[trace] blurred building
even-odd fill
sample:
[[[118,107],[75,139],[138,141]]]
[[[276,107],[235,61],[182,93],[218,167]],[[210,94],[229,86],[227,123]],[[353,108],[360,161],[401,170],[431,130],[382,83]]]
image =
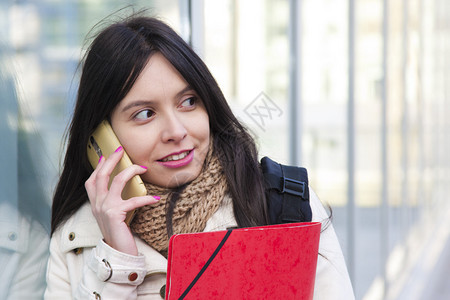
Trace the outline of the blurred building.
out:
[[[39,160],[47,162],[41,168],[45,170],[44,187],[50,201],[63,151],[62,138],[73,109],[78,79],[78,65],[91,35],[108,20],[146,7],[147,14],[160,17],[176,29],[204,59],[222,88],[235,113],[251,130],[259,143],[261,155],[267,155],[281,162],[298,164],[308,168],[311,185],[323,201],[332,207],[334,223],[348,264],[357,299],[408,299],[403,292],[415,271],[428,278],[426,274],[436,269],[449,233],[443,230],[449,209],[446,199],[449,190],[450,152],[450,105],[446,103],[450,93],[450,2],[443,0],[215,0],[124,1],[114,0],[5,0],[0,3],[0,31],[3,51],[8,52],[16,77],[17,88],[26,129],[38,132],[43,145]],[[431,286],[424,283],[416,295],[421,296]],[[425,259],[428,264],[418,269],[418,264]],[[442,244],[428,243],[439,239]]]

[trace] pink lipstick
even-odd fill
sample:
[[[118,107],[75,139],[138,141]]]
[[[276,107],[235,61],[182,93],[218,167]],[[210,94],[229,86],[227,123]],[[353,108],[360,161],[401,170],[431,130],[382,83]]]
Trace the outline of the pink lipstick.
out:
[[[187,150],[175,153],[173,153],[167,156],[162,159],[157,161],[159,164],[165,167],[172,168],[178,168],[183,167],[187,165],[193,160],[194,156],[194,151],[193,149],[191,150]]]

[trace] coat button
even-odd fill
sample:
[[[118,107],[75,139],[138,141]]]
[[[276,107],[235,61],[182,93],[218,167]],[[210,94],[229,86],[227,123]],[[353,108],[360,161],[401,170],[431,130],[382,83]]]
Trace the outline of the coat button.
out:
[[[75,234],[76,233],[72,232],[68,234],[70,235],[68,237],[70,241],[73,241],[75,238]]]
[[[17,240],[17,234],[14,232],[10,232],[8,235],[9,240],[13,241]]]
[[[162,299],[165,299],[166,289],[166,285],[163,285],[160,290],[160,295]]]
[[[138,274],[135,272],[133,272],[128,275],[128,280],[133,282],[134,281],[138,278]]]
[[[83,253],[83,248],[76,248],[72,250],[74,251],[73,252],[77,255],[79,255],[79,254]]]

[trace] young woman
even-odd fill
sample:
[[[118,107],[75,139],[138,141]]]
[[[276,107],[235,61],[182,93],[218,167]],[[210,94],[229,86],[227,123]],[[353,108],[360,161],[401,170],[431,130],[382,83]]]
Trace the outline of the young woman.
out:
[[[205,65],[189,46],[169,27],[157,19],[135,16],[109,26],[96,37],[88,50],[83,66],[76,107],[70,129],[63,171],[55,192],[52,211],[52,233],[46,295],[46,299],[87,298],[110,299],[161,299],[164,295],[168,241],[171,233],[179,233],[221,230],[234,226],[245,227],[269,224],[261,170],[254,141],[234,116],[217,84]],[[320,249],[314,298],[321,299],[353,299],[353,294],[341,250],[331,225],[321,235]],[[107,119],[122,144],[108,159],[102,158],[94,172],[87,159],[86,148],[89,137],[100,122]],[[140,175],[146,186],[149,196],[137,197],[124,201],[120,195],[126,182],[135,175]],[[109,176],[125,150],[134,164],[114,178],[108,190]],[[321,221],[328,219],[326,213],[316,195],[311,191],[312,220]],[[136,216],[129,227],[125,222],[126,213],[137,208]]]

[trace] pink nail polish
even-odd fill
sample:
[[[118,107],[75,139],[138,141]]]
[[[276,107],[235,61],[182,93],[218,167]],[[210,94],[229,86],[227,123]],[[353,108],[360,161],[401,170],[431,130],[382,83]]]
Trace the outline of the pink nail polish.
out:
[[[160,200],[162,198],[159,196],[153,196],[153,198],[157,199],[155,200]]]
[[[98,163],[100,163],[103,158],[103,156],[100,156]]]
[[[148,169],[146,166],[140,165],[141,168]]]
[[[114,151],[117,152],[118,152],[122,150],[123,148],[124,147],[120,146]]]

